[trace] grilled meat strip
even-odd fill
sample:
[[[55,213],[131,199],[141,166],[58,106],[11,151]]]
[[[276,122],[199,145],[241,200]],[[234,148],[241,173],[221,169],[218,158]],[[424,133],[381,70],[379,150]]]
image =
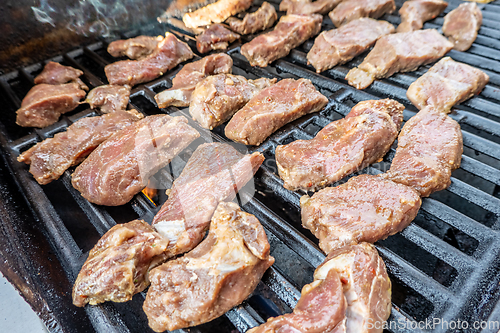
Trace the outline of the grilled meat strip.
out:
[[[381,37],[387,34],[393,33],[395,30],[393,25],[385,21],[379,21],[369,18],[362,18],[352,21],[340,27],[340,28],[322,32],[316,39],[313,46],[307,55],[308,63],[312,64],[318,73],[349,61],[370,47]]]
[[[358,103],[345,118],[332,122],[317,133],[316,137],[311,140],[298,140],[286,145],[277,146],[275,155],[279,174],[284,181],[284,187],[290,190],[302,189],[309,191],[314,191],[336,182],[353,172],[358,171],[375,162],[381,160],[390,148],[397,136],[403,119],[404,106],[393,99],[365,101]]]
[[[397,33],[409,32],[422,29],[423,23],[436,17],[444,11],[449,3],[439,0],[410,0],[405,2],[399,11],[401,18],[401,23],[397,29]]]
[[[178,259],[166,263],[154,269],[150,273],[151,284],[143,308],[148,317],[150,326],[155,332],[171,331],[177,329],[196,325],[208,322],[220,316],[246,299],[255,288],[265,272],[274,262],[274,258],[269,255],[270,248],[265,231],[255,216],[241,211],[237,204],[229,202],[221,202],[214,213],[207,238],[188,254]]]
[[[45,66],[42,72],[38,76],[34,78],[34,84],[49,84],[53,85],[64,84],[70,82],[74,82],[79,84],[80,88],[87,91],[88,87],[78,78],[83,75],[83,71],[74,68],[69,66],[65,66],[58,63],[50,61]]]
[[[427,197],[432,193],[447,188],[451,183],[451,172],[459,167],[463,150],[462,132],[458,123],[442,112],[429,107],[420,111],[404,125],[398,138],[398,146],[389,171],[381,176],[396,182],[413,187],[423,197]]]
[[[253,0],[220,0],[192,12],[185,13],[183,16],[183,21],[187,28],[195,28],[209,25],[212,23],[219,23],[223,22],[230,17],[248,9],[252,4]]]
[[[42,128],[53,124],[58,121],[60,115],[73,110],[80,104],[80,100],[85,97],[86,93],[78,83],[73,82],[71,83],[55,85],[47,84],[40,84],[36,85],[30,90],[21,103],[21,108],[17,110],[17,116],[16,123],[21,126],[26,127],[35,127]]]
[[[255,80],[248,80],[242,76],[227,74],[221,74],[219,75],[209,76],[197,84],[192,96],[191,103],[189,109],[191,116],[204,127],[211,130],[229,119],[249,101],[253,97],[259,92],[275,83],[276,79],[272,79],[263,78]]]
[[[160,36],[156,37],[148,36],[140,36],[124,40],[120,40],[114,41],[109,44],[107,49],[108,53],[114,57],[126,56],[131,59],[136,60],[142,59],[152,53],[156,48],[159,42],[161,42],[163,38]]]
[[[316,35],[320,32],[322,20],[322,16],[318,14],[310,15],[290,15],[282,16],[273,31],[258,36],[248,43],[241,46],[241,53],[249,61],[252,66],[266,67],[270,63],[275,60],[283,57],[289,54],[290,50],[300,45],[311,37]]]
[[[115,206],[124,204],[131,200],[133,196],[142,190],[147,184],[148,179],[159,170],[164,167],[180,152],[199,136],[199,133],[187,124],[187,119],[183,117],[171,117],[167,115],[154,115],[145,118],[125,128],[104,142],[95,150],[89,156],[75,171],[72,176],[72,185],[81,192],[82,196],[91,202],[102,205]]]
[[[454,61],[449,57],[445,57],[429,69],[430,70],[411,84],[407,91],[407,97],[418,109],[422,109],[428,106],[440,111],[449,112],[454,105],[462,102],[480,93],[489,80],[489,76],[480,70],[469,65]]]
[[[359,89],[363,89],[372,84],[375,79],[386,78],[398,72],[407,72],[416,70],[419,66],[433,62],[442,57],[453,48],[453,44],[440,34],[434,29],[427,29],[404,33],[389,34],[382,37],[376,42],[375,46],[360,65],[356,68],[351,69],[345,77],[349,84]]]
[[[23,162],[30,165],[29,172],[32,174],[39,184],[43,185],[57,179],[70,167],[78,164],[84,160],[97,146],[118,131],[132,124],[140,119],[142,115],[138,113],[136,114],[120,111],[111,114],[81,119],[69,126],[65,132],[58,133],[52,138],[47,139],[37,144],[21,154],[18,158],[18,162]]]
[[[364,17],[368,17],[376,19],[387,13],[392,13],[396,8],[394,0],[345,0],[339,4],[336,8],[329,13],[329,16],[335,26],[338,27],[356,19]]]
[[[257,94],[240,110],[236,113],[227,125],[225,129],[225,135],[231,140],[249,145],[259,145],[269,136],[278,129],[288,123],[301,117],[306,114],[319,111],[328,103],[328,99],[315,89],[310,80],[304,79],[285,79],[261,91]]]
[[[229,24],[230,28],[241,35],[252,34],[259,31],[268,29],[274,24],[277,19],[277,14],[275,8],[267,2],[264,1],[262,5],[256,12],[252,13],[247,13],[242,20],[232,17],[227,20],[226,23]]]
[[[223,53],[216,54],[207,56],[197,61],[186,64],[177,74],[172,81],[172,87],[156,95],[155,100],[160,108],[164,108],[173,105],[173,106],[182,107],[189,106],[191,100],[191,96],[198,82],[202,81],[207,76],[225,73],[231,73],[233,62],[231,57]]]
[[[128,60],[120,61],[110,64],[105,67],[106,76],[110,84],[119,85],[126,85],[133,86],[141,83],[150,81],[162,75],[167,71],[173,68],[180,63],[192,58],[194,54],[186,43],[180,41],[172,34],[167,32],[165,38],[160,42],[152,53],[146,57],[140,60]]]
[[[241,37],[237,34],[226,28],[221,24],[212,24],[209,28],[205,29],[201,34],[196,37],[196,42],[197,50],[201,53],[206,53],[212,50],[226,50],[229,44]]]
[[[130,86],[112,85],[104,85],[95,88],[91,90],[88,94],[85,102],[89,104],[92,109],[98,108],[104,113],[109,113],[117,111],[125,111],[129,102],[130,90]]]
[[[448,37],[450,41],[454,44],[454,49],[460,51],[465,51],[469,49],[476,38],[482,23],[482,14],[477,4],[472,2],[473,3],[463,3],[459,5],[459,7],[453,10],[444,17],[443,34]]]
[[[324,15],[328,13],[336,7],[343,0],[318,0],[314,1],[308,0],[282,0],[279,7],[280,11],[286,11],[287,15],[294,14],[303,14],[307,15],[314,14],[319,14]]]

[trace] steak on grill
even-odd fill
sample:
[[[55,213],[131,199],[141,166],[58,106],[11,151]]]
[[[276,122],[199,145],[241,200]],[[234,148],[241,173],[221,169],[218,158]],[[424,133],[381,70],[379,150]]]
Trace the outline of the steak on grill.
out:
[[[267,2],[264,1],[262,5],[256,12],[252,13],[247,13],[242,21],[234,17],[230,17],[226,22],[230,27],[234,31],[242,35],[251,34],[259,31],[268,29],[274,24],[277,19],[277,14],[275,8]]]
[[[107,52],[114,57],[126,56],[131,59],[138,60],[147,56],[153,52],[156,48],[159,42],[161,42],[163,38],[160,36],[156,37],[148,36],[138,36],[138,37],[122,40],[113,41],[108,45]]]
[[[78,78],[83,75],[83,71],[74,68],[69,66],[65,66],[58,63],[50,61],[45,66],[43,70],[39,75],[34,78],[34,84],[46,84],[57,85],[66,83],[70,82],[74,82],[80,84],[80,88],[87,91],[88,87]]]
[[[252,4],[254,0],[218,0],[218,1],[191,12],[185,13],[183,16],[183,21],[187,28],[195,28],[209,25],[212,23],[219,23],[223,22],[230,17],[248,9]]]
[[[410,0],[405,2],[401,8],[400,7],[399,13],[401,16],[401,22],[397,29],[397,33],[409,32],[422,29],[423,23],[436,17],[444,11],[449,3],[439,0]]]
[[[226,28],[221,24],[212,24],[211,26],[204,30],[201,34],[196,37],[196,42],[197,50],[201,53],[206,53],[212,50],[226,50],[229,44],[236,40],[241,36]]]
[[[104,113],[109,113],[117,111],[125,111],[127,107],[129,101],[130,91],[130,87],[126,85],[125,86],[117,85],[102,85],[104,86],[99,86],[91,90],[88,94],[85,102],[89,104],[92,109],[98,108]]]
[[[482,13],[476,3],[470,2],[472,3],[463,3],[459,5],[459,7],[453,10],[444,17],[443,34],[448,37],[450,41],[454,44],[454,49],[460,51],[465,51],[469,49],[476,38],[482,23]]]
[[[312,14],[319,14],[324,15],[328,13],[336,7],[343,0],[318,0],[314,1],[310,0],[281,0],[279,10],[282,11],[286,11],[288,15],[293,14],[303,14],[307,15]]]
[[[329,14],[329,16],[335,26],[338,27],[351,21],[357,19],[364,17],[368,17],[376,19],[387,13],[392,13],[396,8],[394,0],[344,0],[334,9]]]

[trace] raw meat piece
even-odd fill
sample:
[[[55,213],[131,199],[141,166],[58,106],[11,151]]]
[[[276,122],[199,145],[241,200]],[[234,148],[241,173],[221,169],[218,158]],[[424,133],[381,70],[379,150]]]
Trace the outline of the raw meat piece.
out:
[[[45,66],[42,72],[38,76],[34,78],[34,83],[37,84],[42,84],[42,83],[54,85],[62,84],[70,82],[74,82],[79,84],[80,88],[87,91],[88,87],[78,78],[83,75],[83,71],[74,68],[69,66],[65,66],[58,63],[50,61]]]
[[[120,40],[114,41],[109,44],[107,49],[108,53],[114,57],[126,56],[131,59],[136,60],[143,58],[147,56],[153,52],[156,48],[159,42],[161,42],[163,38],[160,36],[155,37],[149,36],[140,36],[124,40]]]
[[[254,13],[247,13],[243,19],[243,21],[233,17],[229,18],[226,22],[232,30],[242,35],[252,34],[258,31],[265,30],[269,28],[274,24],[277,19],[277,14],[275,8],[267,2],[263,2],[262,6]]]
[[[317,14],[325,15],[335,8],[343,0],[318,0],[314,1],[308,0],[284,0],[280,2],[280,11],[286,11],[288,15],[291,14],[305,14],[307,15],[316,13]]]
[[[109,113],[117,111],[125,111],[127,107],[129,101],[130,91],[130,87],[126,85],[125,86],[117,85],[102,85],[104,86],[99,86],[91,90],[88,94],[85,102],[89,104],[92,109],[98,108],[104,113]]]
[[[329,14],[329,16],[335,26],[339,27],[353,20],[364,17],[368,17],[376,19],[387,13],[392,13],[396,8],[394,0],[344,0],[333,10]]]
[[[440,0],[410,0],[405,2],[401,8],[400,7],[399,13],[401,16],[401,23],[397,29],[397,33],[409,32],[422,29],[424,22],[435,18],[446,9],[448,3]]]
[[[221,0],[196,10],[192,12],[185,13],[183,16],[183,21],[187,28],[194,28],[208,25],[212,23],[219,23],[223,22],[230,17],[248,9],[252,4],[253,0]]]
[[[460,51],[465,51],[469,49],[476,38],[482,23],[482,13],[476,3],[461,3],[459,7],[453,10],[444,17],[443,34],[448,37],[450,41],[454,44],[454,49]]]
[[[229,44],[241,37],[237,34],[226,28],[221,24],[212,24],[211,26],[204,30],[201,34],[196,37],[196,42],[197,50],[201,53],[206,53],[212,50],[226,50]]]

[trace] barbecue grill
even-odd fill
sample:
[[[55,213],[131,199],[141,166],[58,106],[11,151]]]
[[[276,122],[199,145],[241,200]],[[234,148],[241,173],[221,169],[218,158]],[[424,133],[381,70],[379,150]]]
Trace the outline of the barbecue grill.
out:
[[[490,81],[481,94],[455,107],[451,117],[460,123],[463,132],[464,150],[461,168],[453,172],[451,187],[425,199],[416,220],[402,232],[376,244],[385,262],[392,282],[393,303],[388,332],[449,331],[498,332],[500,323],[500,171],[500,29],[500,2],[496,2],[482,6],[483,24],[474,45],[466,52],[451,51],[448,55],[455,60],[480,68],[490,76]],[[0,102],[3,108],[0,124],[0,153],[0,217],[2,272],[19,288],[51,332],[151,332],[141,307],[146,293],[139,293],[128,303],[107,303],[82,309],[71,305],[71,287],[86,257],[101,235],[114,225],[139,218],[150,222],[166,198],[162,191],[153,199],[140,192],[129,204],[118,207],[105,207],[88,203],[71,185],[71,168],[57,181],[41,186],[29,175],[27,166],[16,161],[17,155],[37,142],[64,130],[76,120],[98,114],[85,104],[62,116],[58,123],[43,129],[26,129],[15,125],[15,112],[33,83],[33,78],[42,70],[44,63],[37,63],[0,76]],[[265,227],[276,262],[266,273],[253,294],[243,303],[212,322],[178,332],[244,332],[272,317],[292,310],[299,298],[301,286],[312,281],[313,271],[325,258],[312,234],[301,226],[299,199],[304,193],[292,192],[283,188],[274,159],[275,146],[299,139],[310,139],[325,125],[346,115],[357,102],[369,99],[392,98],[406,105],[403,119],[408,120],[417,111],[405,96],[407,87],[431,66],[424,66],[415,72],[398,74],[375,83],[362,92],[346,84],[344,77],[348,70],[361,62],[366,53],[343,66],[338,66],[319,75],[307,63],[306,54],[313,44],[312,39],[266,68],[252,68],[239,51],[240,44],[233,44],[227,52],[234,60],[233,73],[252,79],[259,77],[278,78],[308,78],[330,101],[322,112],[305,116],[280,129],[258,147],[234,146],[240,150],[259,151],[267,158],[254,178],[254,186],[244,187],[236,199],[244,210],[255,215]],[[169,86],[179,67],[160,78],[134,88],[130,96],[131,106],[147,115],[162,113],[185,115],[202,136],[155,176],[159,189],[168,188],[198,144],[209,141],[229,142],[221,125],[210,133],[190,119],[187,109],[157,109],[153,96]],[[106,51],[108,41],[104,39],[49,59],[83,70],[85,83],[93,87],[105,84],[104,65],[116,61]],[[193,35],[167,23],[156,23],[120,35],[123,39],[142,34],[153,35],[170,31],[184,39],[196,50]],[[395,151],[394,146],[384,160],[358,172],[374,174],[387,171]],[[424,28],[441,28],[443,21],[443,15],[425,24]],[[400,19],[395,12],[382,18],[397,25]],[[461,1],[451,0],[445,14],[458,6]],[[325,17],[322,30],[334,28],[329,18]],[[261,5],[260,0],[254,2],[253,11]],[[279,0],[267,1],[278,7]],[[404,2],[396,0],[398,10]]]

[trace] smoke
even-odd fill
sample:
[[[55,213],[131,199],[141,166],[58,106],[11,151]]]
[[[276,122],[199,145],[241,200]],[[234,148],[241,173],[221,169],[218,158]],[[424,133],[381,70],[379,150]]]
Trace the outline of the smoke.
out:
[[[42,23],[46,23],[50,24],[54,27],[55,27],[55,23],[53,18],[49,15],[56,12],[56,10],[49,5],[47,1],[48,0],[40,0],[40,6],[38,7],[31,7],[35,16],[35,17],[38,21]]]

